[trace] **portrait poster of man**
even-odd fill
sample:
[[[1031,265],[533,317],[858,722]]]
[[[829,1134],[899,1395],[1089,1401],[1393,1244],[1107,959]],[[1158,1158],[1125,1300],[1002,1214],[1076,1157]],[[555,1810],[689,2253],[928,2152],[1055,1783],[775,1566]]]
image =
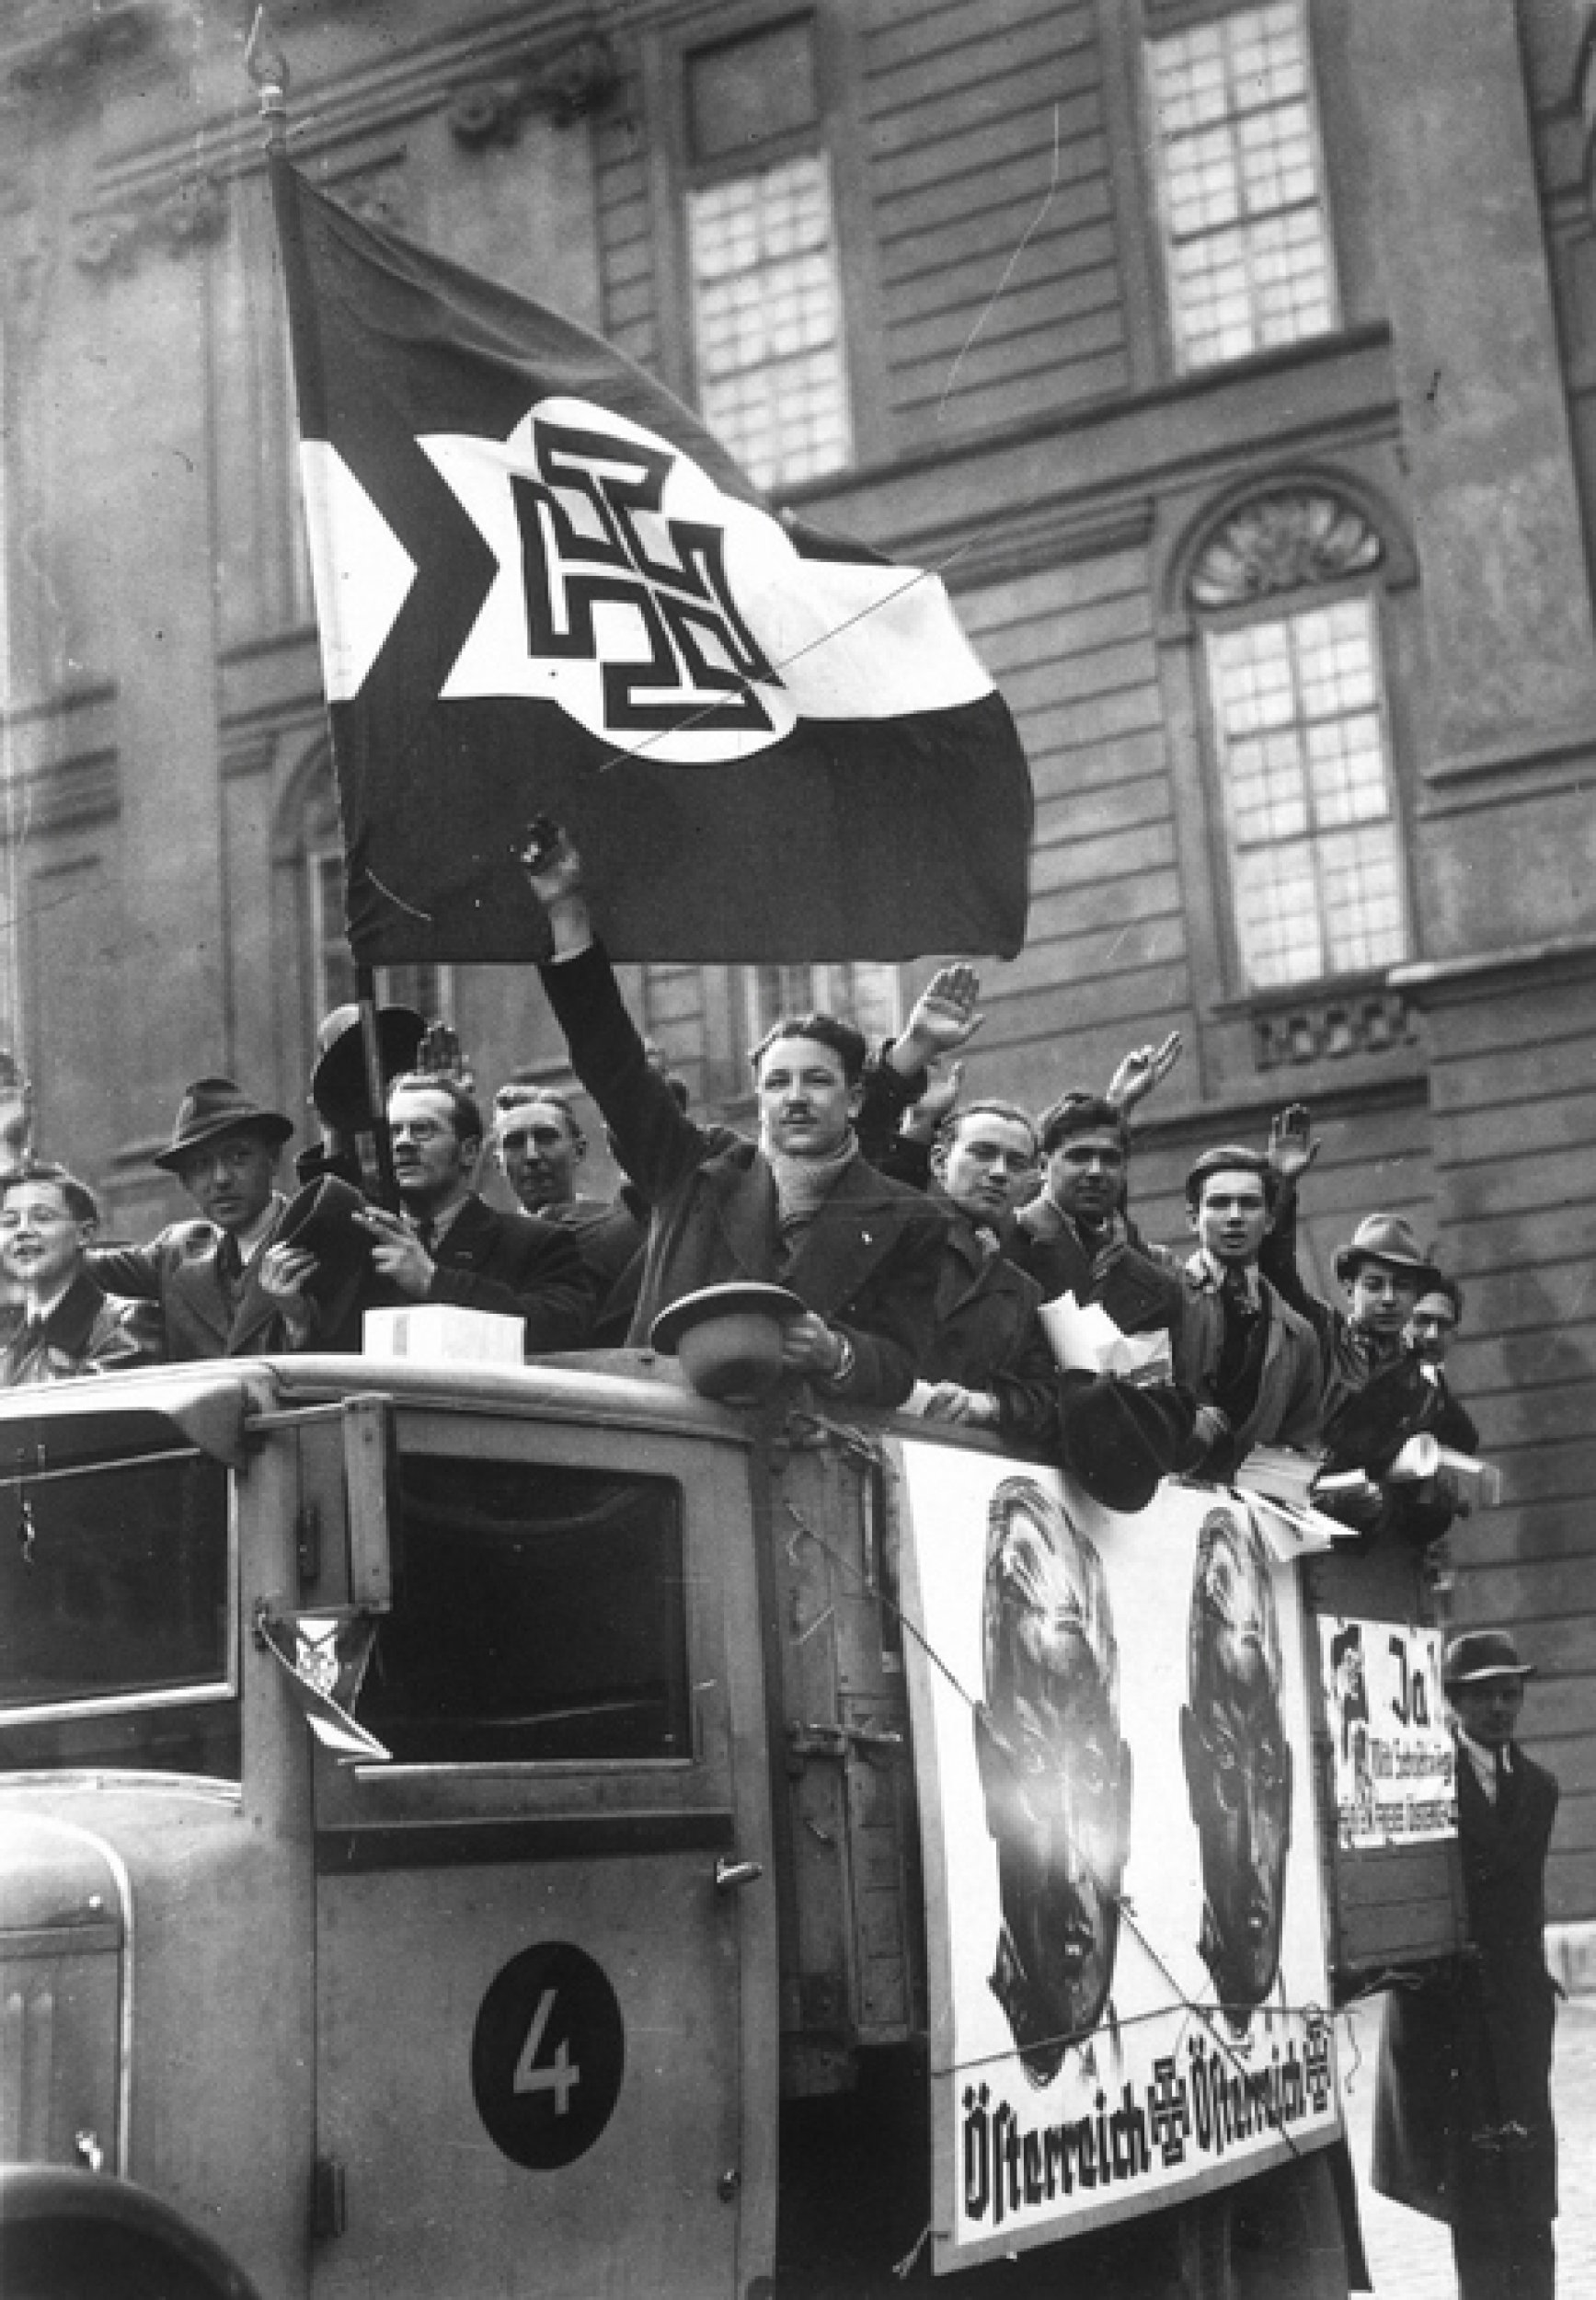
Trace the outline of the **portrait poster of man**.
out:
[[[1436,1840],[1456,1835],[1455,1748],[1446,1724],[1441,1685],[1441,1632],[1433,1628],[1380,1621],[1325,1617],[1318,1621],[1326,1714],[1330,1728],[1338,1839],[1343,1847],[1361,1849]]]
[[[1244,1499],[1170,1485],[1139,1515],[1111,1514],[1051,1471],[913,1442],[903,1444],[905,1639],[926,1873],[931,1994],[935,2246],[942,2268],[1017,2249],[1240,2178],[1338,2131],[1321,1899],[1313,1821],[1303,1624],[1292,1568],[1271,1560]]]

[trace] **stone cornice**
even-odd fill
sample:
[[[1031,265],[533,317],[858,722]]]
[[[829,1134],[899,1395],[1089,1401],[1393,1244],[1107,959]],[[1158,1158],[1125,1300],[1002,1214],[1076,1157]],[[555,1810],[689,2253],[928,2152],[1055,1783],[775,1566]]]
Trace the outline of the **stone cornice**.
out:
[[[604,37],[608,9],[601,0],[568,0],[539,10],[535,32],[529,35],[524,6],[475,19],[459,29],[392,55],[362,58],[359,65],[314,83],[292,78],[288,95],[291,152],[300,158],[396,130],[484,86],[499,89],[500,108],[531,109],[536,101],[533,83],[545,87],[552,118],[576,117],[567,98],[591,63],[588,51]],[[98,200],[108,206],[170,192],[175,183],[195,176],[221,182],[256,171],[265,164],[259,120],[247,112],[175,125],[150,142],[105,157],[97,172]],[[296,61],[287,41],[291,73]]]

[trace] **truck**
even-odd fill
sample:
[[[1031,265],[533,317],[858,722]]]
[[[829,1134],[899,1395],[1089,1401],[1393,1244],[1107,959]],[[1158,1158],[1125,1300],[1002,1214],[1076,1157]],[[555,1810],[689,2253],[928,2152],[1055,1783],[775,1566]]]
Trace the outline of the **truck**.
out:
[[[672,1358],[619,1351],[509,1367],[352,1356],[200,1362],[10,1392],[0,1399],[0,2287],[10,2300],[852,2300],[939,2278],[947,2291],[1318,2299],[1345,2293],[1357,2239],[1335,2074],[1335,2004],[1393,1970],[1454,1952],[1461,1921],[1442,1751],[1420,1799],[1433,1650],[1411,1571],[1271,1550],[1264,1593],[1253,1505],[1234,1491],[1166,1481],[1146,1511],[1116,1519],[1044,1464],[1005,1458],[992,1436],[839,1408],[803,1389],[744,1407],[698,1394]],[[1231,1665],[1274,1703],[1250,1749],[1225,1748],[1211,1671]],[[1373,1737],[1349,1639],[1399,1673],[1408,1739]],[[1412,1829],[1379,1821],[1397,1773]]]

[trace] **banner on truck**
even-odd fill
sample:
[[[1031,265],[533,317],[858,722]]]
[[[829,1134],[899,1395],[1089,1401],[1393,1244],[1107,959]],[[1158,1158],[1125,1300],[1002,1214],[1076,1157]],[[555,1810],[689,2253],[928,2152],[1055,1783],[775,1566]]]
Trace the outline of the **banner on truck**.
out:
[[[1330,2139],[1338,2131],[1301,1611],[1293,1567],[1275,1560],[1246,1495],[1167,1485],[1141,1514],[1108,1513],[1052,1471],[912,1442],[904,1443],[903,1605],[927,1891],[932,2049],[935,2264],[939,2272],[1177,2202]]]

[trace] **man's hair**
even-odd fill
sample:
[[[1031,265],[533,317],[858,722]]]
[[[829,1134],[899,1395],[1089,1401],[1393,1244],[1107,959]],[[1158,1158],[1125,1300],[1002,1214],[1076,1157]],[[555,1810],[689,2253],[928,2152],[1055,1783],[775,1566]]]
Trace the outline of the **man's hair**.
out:
[[[392,1081],[388,1090],[389,1101],[401,1093],[432,1093],[447,1100],[454,1131],[459,1141],[483,1140],[485,1130],[481,1109],[472,1095],[456,1080],[442,1074],[414,1072],[402,1074]]]
[[[949,1151],[956,1144],[961,1126],[967,1120],[984,1114],[1023,1126],[1030,1135],[1034,1151],[1038,1146],[1038,1123],[1031,1114],[1016,1103],[1001,1098],[989,1097],[956,1106],[939,1123],[935,1139],[936,1147]]]
[[[785,1040],[804,1039],[824,1045],[838,1055],[843,1066],[844,1080],[850,1087],[861,1080],[868,1050],[865,1036],[854,1024],[827,1014],[812,1013],[778,1018],[751,1052],[750,1061],[756,1077],[764,1055],[774,1044]]]
[[[98,1225],[101,1217],[98,1201],[90,1189],[59,1164],[30,1159],[23,1165],[6,1172],[0,1179],[0,1204],[12,1188],[28,1183],[47,1184],[55,1187],[75,1221]]]
[[[1112,1132],[1128,1156],[1131,1144],[1130,1126],[1121,1109],[1100,1095],[1074,1091],[1060,1097],[1043,1112],[1039,1123],[1039,1152],[1047,1157],[1069,1137],[1101,1131]]]
[[[1420,1289],[1419,1303],[1428,1295],[1440,1294],[1452,1303],[1455,1321],[1461,1323],[1463,1317],[1464,1295],[1459,1282],[1432,1267]]]
[[[1223,1144],[1202,1151],[1186,1176],[1185,1193],[1188,1208],[1194,1212],[1200,1206],[1205,1182],[1216,1174],[1240,1170],[1256,1176],[1262,1180],[1266,1205],[1272,1209],[1278,1197],[1279,1179],[1264,1155],[1245,1145]]]
[[[499,1087],[493,1098],[492,1109],[497,1131],[502,1131],[502,1121],[518,1111],[544,1105],[549,1106],[558,1112],[569,1138],[578,1145],[584,1144],[585,1137],[568,1097],[561,1091],[527,1083],[512,1081]]]

